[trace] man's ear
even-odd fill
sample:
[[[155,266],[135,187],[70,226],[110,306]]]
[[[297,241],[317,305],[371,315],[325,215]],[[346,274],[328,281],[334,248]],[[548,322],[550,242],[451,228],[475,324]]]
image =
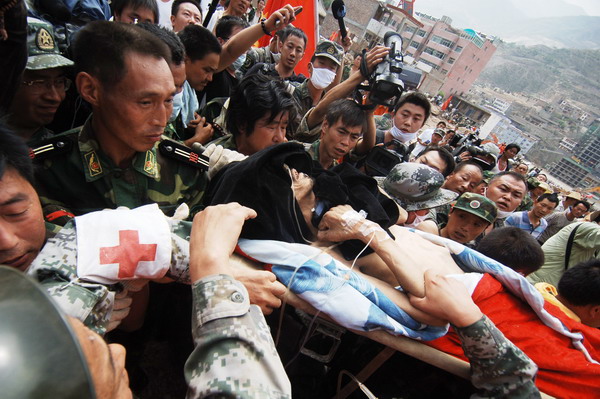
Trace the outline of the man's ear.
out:
[[[82,98],[93,106],[98,106],[100,98],[100,87],[101,85],[98,79],[86,72],[79,72],[75,79],[77,88]]]
[[[175,16],[171,15],[170,18],[171,25],[173,26],[175,20]]]
[[[327,121],[327,119],[324,119],[321,125],[321,139],[324,136],[325,132],[329,127],[329,125]]]

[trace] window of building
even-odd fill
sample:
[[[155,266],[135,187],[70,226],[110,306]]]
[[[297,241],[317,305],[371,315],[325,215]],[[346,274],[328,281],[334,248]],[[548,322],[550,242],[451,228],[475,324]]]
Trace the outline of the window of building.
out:
[[[443,70],[442,68],[441,73],[445,75],[446,74],[448,73],[448,70],[444,69]]]
[[[422,62],[427,65],[431,66],[433,69],[438,70],[439,70],[439,66],[431,62],[421,58],[419,61]]]
[[[430,47],[426,47],[424,50],[424,52],[442,60],[446,57],[446,54]]]
[[[431,39],[433,42],[438,43],[446,47],[450,48],[452,47],[454,43],[450,40],[446,39],[436,35],[434,35]]]
[[[426,32],[425,30],[419,29],[417,33],[418,36],[423,37],[425,36]]]
[[[447,64],[453,64],[455,62],[455,58],[450,57],[447,62],[449,63]]]
[[[411,41],[410,46],[410,47],[417,48],[418,48],[419,44],[419,43],[415,41]]]
[[[412,33],[416,31],[416,28],[411,26],[406,26],[404,30],[403,31],[403,32]]]
[[[455,50],[454,51],[458,52],[458,53],[462,51],[463,47],[461,46],[456,46]]]

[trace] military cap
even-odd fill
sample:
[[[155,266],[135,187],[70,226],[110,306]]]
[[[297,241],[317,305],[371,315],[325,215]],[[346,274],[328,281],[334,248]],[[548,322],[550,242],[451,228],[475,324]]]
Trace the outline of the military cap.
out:
[[[434,134],[436,134],[442,137],[443,138],[445,137],[445,133],[443,129],[437,128],[436,128],[433,133]]]
[[[493,223],[497,216],[497,207],[493,201],[479,194],[467,192],[462,194],[457,200],[453,208],[455,209],[459,209],[477,216],[489,223]]]
[[[341,65],[344,53],[343,48],[339,45],[331,41],[327,40],[322,40],[317,44],[316,49],[314,55],[316,57],[325,57],[330,59],[334,61],[337,65]]]
[[[34,18],[29,17],[27,29],[28,31],[27,43],[28,47],[28,57],[26,67],[29,70],[39,70],[70,66],[74,65],[73,61],[61,56],[55,39],[54,30],[52,25],[44,21]]]
[[[497,145],[491,142],[486,142],[488,143],[484,143],[481,147],[483,149],[494,158],[494,159],[496,163],[500,154],[500,150]]]
[[[408,211],[413,211],[432,208],[446,204],[450,202],[456,198],[457,194],[449,190],[441,188],[444,182],[444,178],[442,174],[427,165],[416,163],[410,163],[406,162],[397,164],[384,179],[383,177],[376,178],[380,187],[387,193],[401,206]]]
[[[69,322],[43,288],[24,274],[12,267],[0,266],[0,321],[0,347],[3,361],[0,361],[0,384],[3,398],[95,398],[95,394],[92,380],[85,357],[74,331]]]

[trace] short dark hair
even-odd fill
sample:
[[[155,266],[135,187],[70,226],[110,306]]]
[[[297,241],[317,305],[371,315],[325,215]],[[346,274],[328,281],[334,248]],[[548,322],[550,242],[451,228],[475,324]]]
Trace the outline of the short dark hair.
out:
[[[215,27],[215,34],[217,38],[220,38],[226,41],[230,39],[234,28],[239,27],[243,29],[249,27],[248,22],[239,17],[228,15],[224,15],[217,23]]]
[[[545,176],[547,180],[547,175],[543,173],[540,173],[536,175],[536,178],[540,176]]]
[[[565,271],[558,284],[558,291],[561,297],[563,297],[571,304],[577,306],[596,305],[600,305],[600,260],[596,259],[592,259],[587,261],[579,263]]]
[[[207,29],[201,26],[195,25],[188,25],[177,34],[185,47],[186,55],[191,61],[201,60],[209,54],[213,53],[220,54],[222,50],[221,46],[216,37]]]
[[[179,10],[180,5],[184,3],[190,3],[197,7],[201,14],[202,14],[202,9],[201,9],[199,1],[193,0],[175,0],[172,4],[171,10],[171,14],[172,16],[176,16]]]
[[[159,19],[159,15],[158,6],[156,0],[112,0],[111,5],[113,15],[121,15],[125,7],[129,6],[134,9],[143,8],[151,10],[153,14],[154,18],[154,23],[157,23]]]
[[[536,239],[530,234],[520,228],[511,226],[494,229],[483,237],[476,248],[477,251],[499,262],[512,269],[525,275],[531,274],[540,268],[544,263],[544,253]]]
[[[522,182],[524,185],[526,190],[528,189],[528,185],[526,180],[523,175],[513,171],[503,171],[493,176],[488,183],[488,186],[494,181],[504,176],[510,176],[515,180]]]
[[[439,121],[436,125],[436,126],[440,124],[444,124],[443,125],[445,128],[447,126],[445,122],[443,121]]]
[[[34,183],[34,176],[32,160],[29,155],[29,149],[22,138],[15,133],[4,124],[0,122],[0,179],[2,179],[7,168],[12,168],[22,177],[33,185]]]
[[[131,53],[149,56],[159,59],[170,60],[170,51],[166,44],[152,34],[135,25],[102,21],[94,21],[85,25],[77,34],[73,46],[73,50],[76,72],[86,72],[98,78],[105,87],[112,87],[121,81],[126,76],[125,59],[126,55]]]
[[[591,206],[587,201],[582,200],[578,200],[573,206],[573,208],[579,205],[579,204],[583,204],[588,212]]]
[[[235,137],[240,136],[243,132],[247,135],[252,134],[257,121],[269,114],[269,122],[273,121],[281,112],[288,112],[290,121],[294,120],[296,113],[296,108],[295,101],[287,89],[286,85],[281,79],[268,77],[262,74],[253,74],[244,77],[237,87],[231,93],[229,106],[226,115],[226,126],[228,131]]]
[[[521,147],[518,144],[514,143],[510,143],[505,147],[504,152],[505,152],[510,149],[515,148],[517,149],[517,153],[521,151]]]
[[[480,165],[472,161],[462,161],[464,162],[459,162],[454,169],[453,172],[454,173],[458,172],[468,166],[472,166],[476,167],[479,172],[482,176],[483,179],[483,170]]]
[[[456,161],[455,163],[454,157],[448,150],[442,147],[434,146],[430,146],[424,150],[419,156],[421,156],[429,152],[436,151],[439,155],[442,160],[446,163],[446,167],[441,172],[444,177],[446,177],[451,174],[454,170],[456,166]]]
[[[304,41],[304,48],[306,48],[307,43],[308,39],[307,36],[302,29],[295,27],[293,27],[285,31],[285,36],[281,38],[280,39],[282,43],[286,41],[290,36],[294,36],[300,38]]]
[[[341,118],[344,125],[352,127],[357,126],[361,126],[364,130],[366,123],[366,117],[364,112],[361,108],[355,101],[348,99],[338,99],[331,103],[328,108],[325,117],[325,119],[330,127],[332,126]]]
[[[423,124],[426,122],[430,115],[431,111],[431,105],[429,101],[425,95],[421,93],[416,92],[412,92],[404,95],[400,99],[394,108],[394,113],[396,113],[404,104],[409,103],[423,108],[425,112],[425,116],[424,119]]]
[[[537,198],[537,199],[538,202],[542,201],[545,199],[549,201],[550,202],[555,203],[555,208],[559,203],[560,202],[557,194],[555,193],[545,193],[541,195]]]
[[[183,63],[185,59],[185,49],[177,34],[171,30],[155,24],[143,23],[136,25],[153,34],[167,45],[170,51],[171,56],[169,62],[175,65],[179,65]]]

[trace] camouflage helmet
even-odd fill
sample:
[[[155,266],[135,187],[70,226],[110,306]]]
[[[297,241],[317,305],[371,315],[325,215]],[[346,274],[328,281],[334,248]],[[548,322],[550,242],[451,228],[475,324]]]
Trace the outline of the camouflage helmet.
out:
[[[343,48],[339,45],[329,40],[321,40],[317,45],[315,50],[314,57],[323,57],[328,58],[335,62],[339,67],[342,63],[344,52]]]
[[[481,145],[482,150],[483,149],[494,158],[495,162],[497,162],[500,154],[500,150],[498,146],[492,142],[488,142]]]
[[[3,361],[0,361],[0,385],[2,389],[2,397],[11,398],[95,398],[95,392],[87,363],[75,334],[68,321],[45,291],[37,284],[24,274],[12,267],[0,266],[0,349]]]
[[[493,223],[497,216],[497,207],[493,201],[479,194],[467,192],[462,194],[457,200],[453,208],[454,209],[459,209],[477,216],[489,223]]]
[[[27,70],[39,70],[73,66],[74,62],[62,56],[58,48],[55,38],[53,26],[46,22],[35,18],[29,17],[27,21],[28,23],[27,29],[28,33],[27,41],[28,49],[28,57],[26,67]]]
[[[413,211],[432,208],[446,204],[450,202],[456,198],[457,194],[449,190],[440,188],[444,182],[444,178],[442,174],[427,165],[416,163],[406,163],[398,163],[385,178],[381,177],[376,179],[380,187],[396,201],[401,206],[408,211]]]

